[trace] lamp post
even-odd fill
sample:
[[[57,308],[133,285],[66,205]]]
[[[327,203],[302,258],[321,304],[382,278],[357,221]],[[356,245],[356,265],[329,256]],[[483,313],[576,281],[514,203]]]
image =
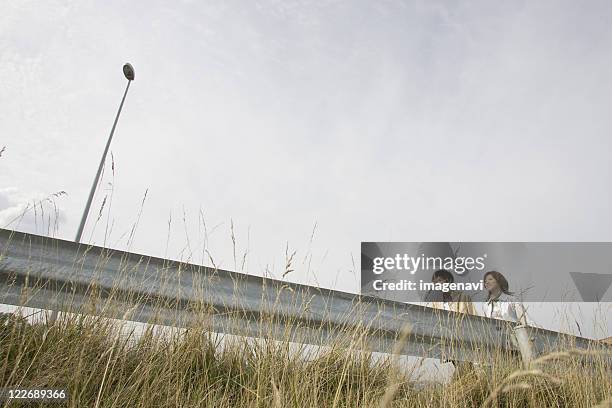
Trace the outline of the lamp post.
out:
[[[128,81],[126,88],[117,113],[103,154],[98,168],[96,176],[92,185],[85,209],[82,216],[75,240],[76,243],[80,243],[82,235],[94,196],[105,161],[113,136],[126,96],[131,83],[135,77],[135,73],[134,69],[130,63],[126,63],[123,67],[123,71],[124,75]]]
[[[90,192],[80,223],[75,240],[76,243],[80,243],[83,232],[93,199],[104,165],[105,161],[114,133],[123,105],[131,83],[135,78],[135,72],[133,66],[129,63],[124,63],[123,70],[124,75],[128,81],[126,88],[117,113],[108,139],[92,186]],[[52,325],[56,322],[58,315],[58,311],[53,309],[48,322]]]

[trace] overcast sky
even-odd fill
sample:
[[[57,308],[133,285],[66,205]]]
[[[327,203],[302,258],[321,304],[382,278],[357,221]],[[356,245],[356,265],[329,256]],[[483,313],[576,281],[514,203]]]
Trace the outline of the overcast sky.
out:
[[[45,1],[3,0],[0,4],[0,148],[7,146],[0,159],[0,226],[48,234],[50,214],[58,215],[56,237],[73,238],[126,82],[120,69],[129,60],[137,70],[111,148],[114,159],[114,179],[109,158],[83,240],[106,246],[125,249],[134,222],[139,222],[130,250],[211,265],[202,249],[207,248],[218,267],[240,270],[243,251],[248,251],[245,272],[280,277],[284,270],[286,245],[297,252],[289,280],[358,292],[360,241],[612,241],[612,137],[612,25],[612,3],[605,1],[494,2],[382,1],[172,1]],[[46,204],[14,223],[26,205],[61,191],[67,192]],[[235,264],[231,236],[232,221],[237,247]],[[106,194],[107,200],[97,227],[93,228]]]

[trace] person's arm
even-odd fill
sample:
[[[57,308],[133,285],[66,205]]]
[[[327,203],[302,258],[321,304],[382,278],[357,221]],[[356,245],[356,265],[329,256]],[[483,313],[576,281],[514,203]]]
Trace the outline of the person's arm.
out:
[[[517,323],[523,325],[529,325],[527,317],[526,309],[522,302],[513,302],[513,307],[514,307],[517,318]]]
[[[474,305],[470,298],[468,296],[468,300],[466,302],[466,312],[467,314],[476,315],[477,313],[475,309]]]
[[[458,308],[461,313],[471,314],[472,315],[477,315],[474,305],[470,296],[464,294],[460,294],[459,301],[459,303],[460,307]]]

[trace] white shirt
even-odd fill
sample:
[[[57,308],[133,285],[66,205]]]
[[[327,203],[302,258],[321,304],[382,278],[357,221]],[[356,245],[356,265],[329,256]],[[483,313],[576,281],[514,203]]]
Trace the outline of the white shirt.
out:
[[[514,296],[503,293],[496,299],[482,302],[483,313],[486,317],[514,322],[521,322],[526,323],[526,318],[525,311],[522,305]]]

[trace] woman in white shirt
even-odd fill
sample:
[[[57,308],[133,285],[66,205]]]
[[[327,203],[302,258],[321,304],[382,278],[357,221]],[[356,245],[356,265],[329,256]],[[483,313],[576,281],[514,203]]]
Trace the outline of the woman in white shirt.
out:
[[[484,304],[486,317],[507,321],[512,329],[508,332],[507,345],[510,348],[514,348],[520,351],[521,357],[525,366],[528,367],[534,357],[533,350],[529,336],[529,329],[527,323],[526,312],[523,306],[509,290],[509,284],[505,277],[498,271],[488,271],[484,277],[484,285],[488,292],[487,300]]]
[[[484,305],[484,315],[488,317],[522,324],[526,324],[526,315],[523,306],[509,290],[509,284],[505,277],[498,271],[489,271],[484,276],[484,285],[488,293],[487,299]]]

